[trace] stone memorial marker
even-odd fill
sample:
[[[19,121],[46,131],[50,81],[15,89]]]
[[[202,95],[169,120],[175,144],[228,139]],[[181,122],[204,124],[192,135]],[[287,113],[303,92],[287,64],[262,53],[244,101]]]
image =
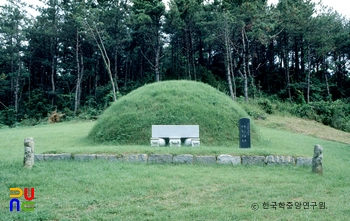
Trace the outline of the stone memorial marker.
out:
[[[251,144],[250,129],[250,119],[246,118],[241,118],[239,121],[239,140],[240,148],[251,148]]]
[[[319,145],[315,145],[314,148],[314,155],[312,159],[312,172],[322,175],[323,175],[323,168],[322,164],[323,154],[323,148]]]
[[[25,168],[32,168],[32,167],[34,164],[34,138],[30,137],[24,139],[24,159],[23,163]]]

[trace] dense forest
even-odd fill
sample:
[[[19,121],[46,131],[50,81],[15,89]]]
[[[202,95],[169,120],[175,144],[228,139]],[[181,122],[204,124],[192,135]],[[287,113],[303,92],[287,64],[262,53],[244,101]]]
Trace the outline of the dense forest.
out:
[[[226,93],[234,100],[242,99],[246,102],[261,96],[272,96],[280,101],[298,104],[309,104],[313,102],[323,102],[324,106],[340,101],[347,103],[350,96],[350,21],[333,10],[309,0],[280,0],[276,6],[269,6],[265,0],[170,0],[167,6],[162,0],[43,0],[45,7],[38,7],[39,16],[33,17],[26,12],[26,5],[20,0],[7,0],[6,4],[0,6],[0,124],[12,125],[27,120],[37,121],[45,117],[50,112],[57,110],[71,117],[84,113],[94,114],[108,107],[110,103],[131,91],[148,83],[174,79],[184,79],[205,82]]]

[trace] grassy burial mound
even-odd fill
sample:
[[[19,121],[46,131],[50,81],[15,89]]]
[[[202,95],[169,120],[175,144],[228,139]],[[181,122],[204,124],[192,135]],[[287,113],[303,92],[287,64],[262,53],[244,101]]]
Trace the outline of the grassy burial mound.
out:
[[[239,139],[238,124],[239,119],[248,115],[238,104],[233,102],[227,95],[206,84],[192,81],[167,81],[149,84],[135,90],[120,99],[111,105],[102,115],[88,136],[96,142],[111,142],[115,144],[149,144],[151,136],[151,125],[199,125],[201,144],[206,145],[211,145],[238,144]],[[252,139],[258,139],[258,135],[255,126],[251,123]]]

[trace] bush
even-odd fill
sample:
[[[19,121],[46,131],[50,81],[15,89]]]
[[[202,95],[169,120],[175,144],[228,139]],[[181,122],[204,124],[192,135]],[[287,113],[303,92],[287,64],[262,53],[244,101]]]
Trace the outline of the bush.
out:
[[[80,111],[79,116],[80,119],[89,120],[96,120],[98,117],[102,112],[103,111],[96,109],[98,108],[87,107],[85,107]]]
[[[39,121],[34,118],[24,118],[26,119],[22,119],[20,123],[20,125],[27,126],[34,126],[40,123],[39,122]]]
[[[337,129],[345,131],[350,132],[350,117],[345,114],[350,112],[350,103],[340,100],[336,101],[332,102],[321,101],[317,102],[310,102],[309,104],[295,105],[291,110],[291,114],[295,116],[312,120],[315,120],[319,122]]]
[[[292,111],[292,115],[302,118],[306,119],[315,120],[317,119],[317,115],[313,108],[314,107],[309,104],[295,104],[291,111]]]
[[[248,115],[255,119],[266,119],[266,114],[258,105],[254,105],[251,101],[248,103],[244,102],[240,102],[240,104],[245,111],[246,111]]]
[[[258,101],[258,105],[268,114],[273,114],[274,110],[273,112],[273,107],[271,102],[269,101],[271,100],[265,99],[259,99]]]
[[[16,118],[16,114],[14,109],[13,108],[9,108],[0,112],[0,124],[2,124],[12,127],[14,126],[17,120]]]

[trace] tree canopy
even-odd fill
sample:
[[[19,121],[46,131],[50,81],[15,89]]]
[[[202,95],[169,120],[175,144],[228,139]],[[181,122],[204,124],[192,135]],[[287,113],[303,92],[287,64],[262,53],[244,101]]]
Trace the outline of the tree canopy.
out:
[[[157,81],[186,79],[207,83],[224,92],[234,100],[242,95],[247,102],[260,94],[275,95],[283,100],[298,103],[307,103],[315,101],[331,101],[350,98],[350,21],[335,11],[314,3],[310,0],[280,0],[276,6],[269,6],[265,0],[215,0],[211,1],[193,0],[170,0],[167,8],[161,0],[44,0],[45,6],[37,8],[39,15],[34,17],[28,15],[21,0],[8,0],[0,9],[0,123],[10,124],[25,119],[46,117],[47,113],[57,109],[73,116],[87,109],[100,110],[105,109],[111,102],[145,84]]]

